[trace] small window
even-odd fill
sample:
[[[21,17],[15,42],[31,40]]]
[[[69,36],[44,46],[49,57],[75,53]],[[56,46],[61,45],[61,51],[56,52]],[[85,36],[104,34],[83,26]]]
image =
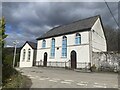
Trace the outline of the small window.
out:
[[[78,33],[77,32],[75,39],[75,44],[77,45],[81,44],[81,35]]]
[[[42,48],[45,48],[46,46],[46,41],[44,39],[42,42]]]
[[[30,61],[31,53],[31,49],[28,49],[28,61]]]
[[[23,57],[22,61],[25,61],[25,56],[26,52],[24,48],[23,51]]]

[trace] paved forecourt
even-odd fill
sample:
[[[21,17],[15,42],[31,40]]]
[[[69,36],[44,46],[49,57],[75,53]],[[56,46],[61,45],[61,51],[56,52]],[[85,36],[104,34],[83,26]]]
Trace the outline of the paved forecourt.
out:
[[[63,68],[57,68],[41,67],[32,67],[30,68],[18,68],[16,69],[22,72],[22,74],[23,74],[29,77],[30,78],[31,78],[33,84],[32,84],[31,88],[117,88],[118,86],[118,74],[116,73],[86,73],[78,72],[70,70],[67,70]]]

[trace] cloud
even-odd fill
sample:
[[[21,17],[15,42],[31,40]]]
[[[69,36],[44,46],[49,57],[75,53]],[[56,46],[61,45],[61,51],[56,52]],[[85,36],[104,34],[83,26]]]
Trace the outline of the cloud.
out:
[[[31,41],[35,41],[35,39],[52,28],[53,27],[64,24],[68,23],[85,18],[96,15],[100,14],[102,18],[104,24],[107,25],[111,26],[116,27],[116,25],[110,14],[110,13],[104,2],[64,2],[3,2],[2,5],[2,15],[5,16],[6,20],[6,32],[8,35],[8,37],[6,39],[7,45],[11,46],[13,41],[17,39],[20,43],[19,42],[19,46],[22,46],[25,41],[27,40]],[[108,3],[116,19],[118,19],[117,17],[118,11],[117,2],[115,3],[111,2],[110,4],[110,2]]]

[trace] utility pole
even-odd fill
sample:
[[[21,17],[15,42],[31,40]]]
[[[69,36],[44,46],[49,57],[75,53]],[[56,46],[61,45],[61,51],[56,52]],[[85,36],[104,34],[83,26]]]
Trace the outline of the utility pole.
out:
[[[16,51],[17,43],[19,43],[17,40],[13,42],[14,46],[14,51],[13,64],[13,68],[14,68],[16,55]]]

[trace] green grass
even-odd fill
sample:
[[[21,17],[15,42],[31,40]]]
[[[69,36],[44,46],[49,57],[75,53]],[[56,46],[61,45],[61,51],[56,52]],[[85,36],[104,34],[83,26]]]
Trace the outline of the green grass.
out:
[[[3,90],[6,88],[29,88],[31,85],[32,84],[30,79],[25,76],[24,76],[19,73],[15,75],[12,75],[8,80],[7,78],[6,83],[3,87]]]

